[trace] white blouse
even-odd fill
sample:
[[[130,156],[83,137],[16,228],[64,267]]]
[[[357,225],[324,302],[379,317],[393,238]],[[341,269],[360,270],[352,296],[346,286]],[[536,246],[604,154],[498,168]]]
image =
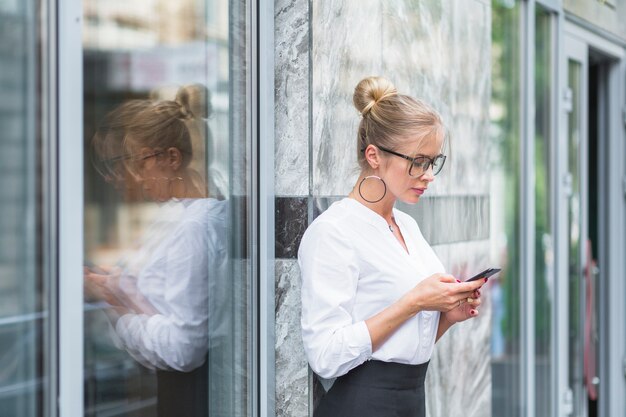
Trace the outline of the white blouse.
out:
[[[444,267],[421,233],[416,221],[408,215],[394,208],[393,213],[406,243],[408,254],[393,234],[384,218],[354,199],[345,198],[333,204],[313,221],[303,236],[298,253],[298,260],[302,277],[302,312],[301,321],[303,341],[309,364],[315,373],[324,378],[334,378],[342,375],[369,359],[407,364],[420,364],[429,361],[433,350],[439,321],[439,311],[423,311],[405,322],[373,353],[370,336],[365,321],[395,302],[422,280],[435,273],[444,272]]]
[[[149,368],[188,372],[202,365],[211,346],[219,343],[228,333],[227,309],[229,300],[227,290],[228,253],[227,248],[227,225],[228,203],[210,198],[172,201],[161,206],[159,219],[152,224],[143,239],[141,248],[126,265],[122,273],[121,282],[131,283],[159,313],[153,314],[134,312],[121,316],[115,326],[118,347],[123,348],[140,363]]]

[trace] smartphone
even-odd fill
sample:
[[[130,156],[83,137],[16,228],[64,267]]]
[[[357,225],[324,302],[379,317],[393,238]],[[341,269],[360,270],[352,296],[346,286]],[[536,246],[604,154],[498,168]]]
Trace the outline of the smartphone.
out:
[[[487,278],[501,271],[501,269],[497,268],[489,268],[468,279],[464,281],[466,282],[470,282],[483,278]]]

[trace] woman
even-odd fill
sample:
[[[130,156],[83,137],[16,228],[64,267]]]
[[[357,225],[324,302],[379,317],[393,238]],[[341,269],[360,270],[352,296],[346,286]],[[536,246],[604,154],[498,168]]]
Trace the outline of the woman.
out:
[[[394,208],[397,199],[410,204],[417,203],[446,161],[442,154],[446,133],[440,116],[425,103],[398,93],[390,82],[379,76],[362,79],[355,88],[353,102],[362,117],[358,128],[357,155],[361,173],[348,197],[335,203],[312,223],[303,236],[298,255],[302,276],[302,335],[309,363],[314,372],[323,378],[338,378],[315,412],[316,417],[425,416],[424,379],[435,342],[454,324],[477,316],[480,303],[480,288],[487,280],[464,283],[445,273],[443,266],[422,235],[416,222],[408,215]]]
[[[209,187],[202,174],[206,172],[204,147],[207,111],[205,91],[199,86],[180,88],[175,100],[150,100],[137,107],[130,121],[124,124],[123,160],[127,175],[118,175],[121,179],[130,177],[145,199],[159,203],[159,215],[146,231],[136,252],[118,264],[117,268],[102,268],[107,274],[90,269],[85,272],[86,288],[91,296],[105,300],[113,307],[108,312],[115,330],[118,345],[143,365],[157,371],[157,412],[159,416],[205,416],[208,412],[209,379],[207,357],[211,349],[222,343],[228,332],[226,278],[228,269],[227,232],[227,203],[217,195],[209,194]]]

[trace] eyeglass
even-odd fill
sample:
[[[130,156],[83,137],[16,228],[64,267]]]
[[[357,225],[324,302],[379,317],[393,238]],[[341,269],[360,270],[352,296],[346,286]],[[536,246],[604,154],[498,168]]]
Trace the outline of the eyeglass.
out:
[[[433,175],[437,175],[442,169],[446,159],[446,156],[442,154],[436,156],[432,159],[426,156],[422,156],[412,157],[378,146],[379,149],[383,151],[405,159],[411,162],[409,169],[409,176],[414,177],[418,177],[424,174],[429,168],[431,165],[433,168]]]
[[[96,171],[105,178],[109,178],[117,180],[121,180],[124,179],[124,168],[119,164],[124,162],[130,165],[130,168],[135,171],[139,170],[142,162],[150,158],[163,154],[163,151],[157,151],[150,154],[144,155],[139,155],[131,154],[121,155],[105,159],[97,159],[93,160]]]
[[[155,151],[155,152],[143,155],[141,154],[133,154],[124,156],[127,166],[132,172],[139,173],[143,167],[145,161],[153,157],[157,157],[165,152],[162,151]]]

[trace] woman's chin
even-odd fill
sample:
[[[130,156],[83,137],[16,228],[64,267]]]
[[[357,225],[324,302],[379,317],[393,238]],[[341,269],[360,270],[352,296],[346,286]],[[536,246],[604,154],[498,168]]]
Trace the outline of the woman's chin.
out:
[[[413,193],[407,195],[400,199],[403,203],[411,205],[415,204],[419,201],[421,196],[420,196]]]

